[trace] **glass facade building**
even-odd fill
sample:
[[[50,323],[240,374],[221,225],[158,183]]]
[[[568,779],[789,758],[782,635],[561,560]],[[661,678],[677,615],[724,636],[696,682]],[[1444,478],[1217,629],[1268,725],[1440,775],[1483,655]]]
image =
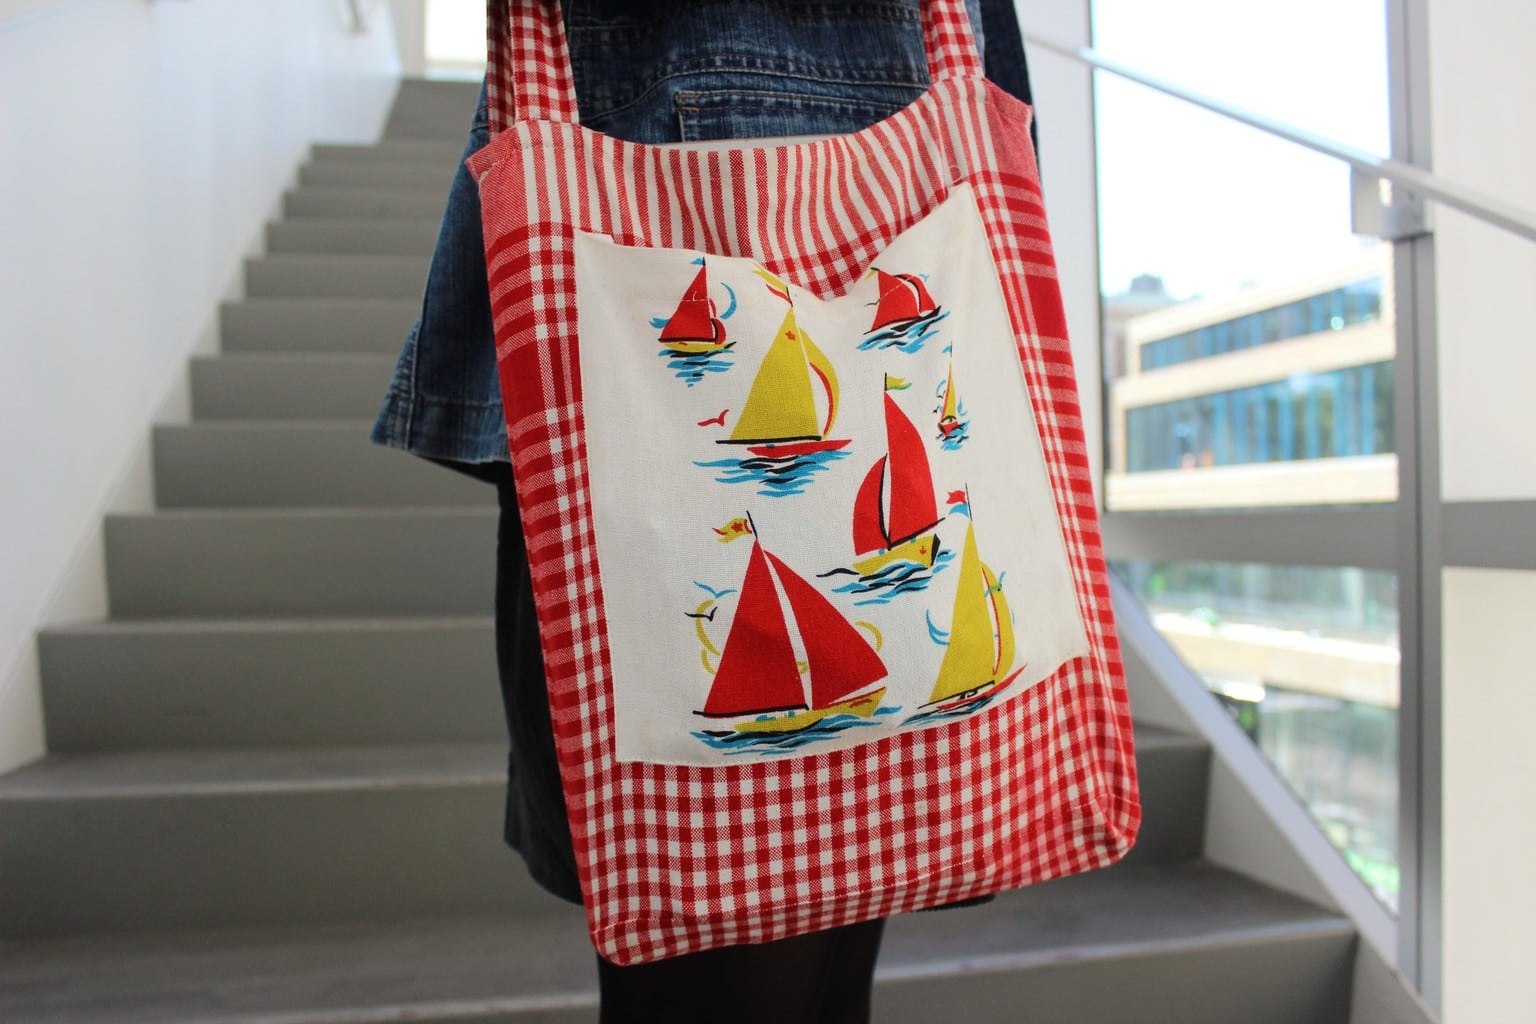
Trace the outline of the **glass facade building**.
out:
[[[1316,373],[1300,372],[1282,380],[1126,410],[1126,467],[1129,472],[1383,454],[1393,452],[1392,408],[1393,378],[1392,362],[1383,362]]]

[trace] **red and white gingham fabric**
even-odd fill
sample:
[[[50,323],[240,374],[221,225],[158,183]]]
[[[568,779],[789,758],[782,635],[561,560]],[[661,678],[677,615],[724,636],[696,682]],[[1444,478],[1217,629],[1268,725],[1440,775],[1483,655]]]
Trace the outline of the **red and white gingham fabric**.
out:
[[[1025,105],[984,81],[961,0],[925,2],[924,22],[933,86],[908,108],[859,133],[792,146],[701,151],[627,143],[580,127],[561,20],[554,0],[489,3],[491,144],[469,161],[479,183],[502,393],[537,606],[560,767],[593,942],[604,958],[622,965],[718,946],[760,942],[952,902],[1109,865],[1130,849],[1140,818],[1130,712],[1113,624],[1082,421]],[[846,292],[895,237],[921,219],[962,180],[973,186],[1017,342],[1091,654],[1073,659],[1022,695],[941,727],[896,733],[863,746],[788,759],[708,767],[619,762],[614,758],[613,695],[590,497],[578,355],[573,239],[577,231],[603,234],[626,246],[687,248],[751,258],[821,299]]]

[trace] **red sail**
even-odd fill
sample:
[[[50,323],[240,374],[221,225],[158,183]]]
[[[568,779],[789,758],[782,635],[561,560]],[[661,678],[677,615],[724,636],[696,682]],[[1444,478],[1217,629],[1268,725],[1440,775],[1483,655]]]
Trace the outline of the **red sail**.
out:
[[[703,713],[712,716],[744,715],[806,706],[806,699],[783,611],[761,544],[755,542],[734,618]]]
[[[859,555],[884,550],[888,545],[883,526],[882,494],[887,456],[881,456],[868,472],[856,495],[853,513],[853,544],[855,553]]]
[[[926,313],[933,311],[936,306],[921,279],[911,274],[889,274],[876,268],[879,295],[879,299],[873,323],[869,330],[873,331],[897,322],[913,320]]]
[[[787,596],[805,652],[810,680],[811,709],[824,708],[845,699],[888,675],[887,667],[867,639],[818,591],[770,552],[768,557]]]
[[[891,484],[890,504],[886,522],[887,546],[893,547],[931,528],[940,520],[931,472],[921,436],[887,391],[884,397]]]
[[[679,303],[675,312],[660,333],[661,342],[725,342],[724,324],[715,316],[715,305],[708,295],[708,285],[706,269],[703,265]]]

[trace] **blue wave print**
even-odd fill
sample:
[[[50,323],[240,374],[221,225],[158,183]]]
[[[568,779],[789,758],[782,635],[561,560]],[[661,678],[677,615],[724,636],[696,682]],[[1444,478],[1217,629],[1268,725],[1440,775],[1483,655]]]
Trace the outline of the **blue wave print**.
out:
[[[940,449],[944,451],[958,451],[969,438],[969,419],[957,419],[958,426],[947,436],[940,432],[938,436]],[[964,413],[963,403],[959,408],[960,413]]]
[[[770,756],[787,754],[811,745],[836,738],[850,730],[885,725],[880,719],[900,713],[903,707],[879,707],[870,718],[847,714],[831,715],[804,729],[777,734],[728,731],[696,731],[691,734],[713,749],[732,755],[747,755]]]
[[[722,471],[715,476],[716,483],[753,485],[759,495],[772,498],[782,498],[802,494],[815,475],[824,471],[832,464],[848,456],[850,452],[838,449],[784,457],[752,456],[744,459],[732,458],[710,461],[695,461],[695,466]]]
[[[919,712],[909,717],[900,724],[904,728],[913,724],[938,722],[967,717],[984,708],[994,700],[997,694],[993,692],[978,700],[950,710],[931,709]]]
[[[723,349],[702,353],[682,354],[663,348],[658,351],[658,356],[667,360],[667,366],[679,380],[683,380],[690,389],[708,376],[728,372],[734,365],[734,359],[729,357],[731,349]]]
[[[955,557],[953,552],[941,550],[930,567],[910,560],[893,562],[870,576],[858,578],[833,589],[835,593],[869,595],[853,603],[858,606],[888,604],[901,595],[924,591]]]
[[[913,354],[921,350],[925,344],[936,332],[937,325],[948,317],[949,311],[936,311],[925,318],[921,318],[901,328],[885,328],[872,333],[859,343],[858,349],[862,351],[895,349],[907,354]]]

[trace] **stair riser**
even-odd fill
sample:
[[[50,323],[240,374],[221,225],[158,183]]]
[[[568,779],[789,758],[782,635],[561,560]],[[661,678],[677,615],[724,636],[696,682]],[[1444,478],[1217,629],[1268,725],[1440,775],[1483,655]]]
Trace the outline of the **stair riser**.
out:
[[[424,161],[408,163],[391,163],[376,161],[337,160],[313,161],[300,168],[298,181],[301,186],[378,186],[429,189],[439,189],[445,196],[457,170],[457,160],[451,160],[441,164],[434,164]]]
[[[379,410],[396,360],[392,356],[328,358],[305,355],[285,357],[198,357],[190,363],[193,418],[197,421],[242,420],[371,420]]]
[[[963,1007],[966,1024],[1098,1024],[1347,1024],[1354,935],[1338,933],[1188,950],[1171,947],[1151,954],[1039,964],[1014,970],[980,973],[961,965],[945,976],[877,980],[873,1019],[892,1024],[925,1024],[952,1019],[957,1008]]]
[[[287,193],[284,199],[284,215],[293,218],[347,218],[393,220],[417,220],[441,217],[445,205],[446,190],[442,188],[405,190],[401,189],[352,189],[309,187]]]
[[[495,510],[468,512],[310,515],[274,513],[192,515],[108,516],[104,527],[111,612],[114,618],[177,617],[485,614],[492,608],[496,531]]]
[[[99,752],[182,748],[312,746],[502,740],[506,733],[497,679],[493,630],[489,621],[369,627],[318,624],[292,627],[50,631],[38,638],[50,751]]]
[[[495,491],[490,485],[400,451],[370,443],[367,423],[339,426],[192,425],[154,428],[154,460],[157,502],[160,508],[467,506],[495,506]]]
[[[1108,958],[1061,965],[1040,965],[986,974],[972,973],[961,967],[945,978],[903,979],[877,967],[871,1018],[884,1024],[931,1024],[952,1019],[959,1010],[968,1024],[1235,1024],[1348,1024],[1335,980],[1341,957],[1347,963],[1348,945],[1335,937],[1297,943],[1264,943],[1234,951],[1173,952],[1144,958]],[[389,1007],[367,1016],[349,1017],[347,1024],[384,1024],[407,1012],[411,1021],[424,1024],[595,1024],[599,1017],[597,1005],[488,1014],[477,1010],[435,1013],[419,1007]],[[1269,965],[1278,958],[1287,963],[1271,977]],[[1218,999],[1202,998],[1214,986],[1223,989]]]
[[[1209,748],[1198,744],[1185,747],[1156,746],[1137,751],[1142,820],[1135,844],[1121,862],[1128,865],[1177,862],[1197,858],[1203,851],[1207,785],[1209,770]]]
[[[337,792],[249,792],[232,794],[62,800],[16,799],[0,803],[0,874],[28,881],[0,894],[0,934],[45,934],[130,927],[254,925],[492,909],[523,890],[507,881],[514,872],[498,842],[504,787],[499,779],[405,789],[354,789]],[[332,687],[327,697],[343,718],[370,695],[357,688]],[[1154,793],[1167,783],[1155,756],[1146,764],[1145,785]],[[474,698],[489,726],[501,727],[498,708],[482,696]],[[282,892],[252,893],[250,887],[270,886]],[[281,688],[269,693],[272,704],[282,703]],[[1178,798],[1170,792],[1153,797],[1158,803]],[[486,679],[481,694],[494,694],[494,685]],[[103,848],[113,851],[106,865],[98,855]],[[313,698],[298,705],[319,710]],[[255,713],[270,722],[273,711]],[[442,668],[425,678],[442,679]]]
[[[221,308],[221,337],[223,350],[234,353],[261,352],[304,352],[350,354],[397,354],[420,309],[418,302],[388,302],[371,300],[335,301],[267,300],[224,304]]]
[[[384,131],[385,139],[443,139],[462,138],[467,131],[473,117],[479,86],[477,82],[414,81],[402,83]]]
[[[408,221],[333,220],[303,219],[270,223],[266,230],[266,250],[272,254],[350,254],[410,257],[419,258],[423,267],[428,264],[440,225],[430,220]]]
[[[245,270],[246,292],[250,298],[349,298],[390,299],[404,302],[421,297],[427,274],[426,261],[337,255],[333,256],[275,256],[247,261]]]
[[[408,789],[214,795],[157,798],[8,801],[0,806],[0,875],[14,882],[0,889],[0,934],[15,936],[192,926],[295,924],[435,914],[503,911],[510,916],[545,912],[561,905],[528,879],[518,857],[501,840],[505,784],[489,782]]]
[[[318,162],[352,161],[367,163],[400,163],[416,165],[429,164],[443,165],[456,161],[462,154],[464,138],[455,141],[437,140],[386,140],[370,145],[315,143],[310,150],[310,160]]]

